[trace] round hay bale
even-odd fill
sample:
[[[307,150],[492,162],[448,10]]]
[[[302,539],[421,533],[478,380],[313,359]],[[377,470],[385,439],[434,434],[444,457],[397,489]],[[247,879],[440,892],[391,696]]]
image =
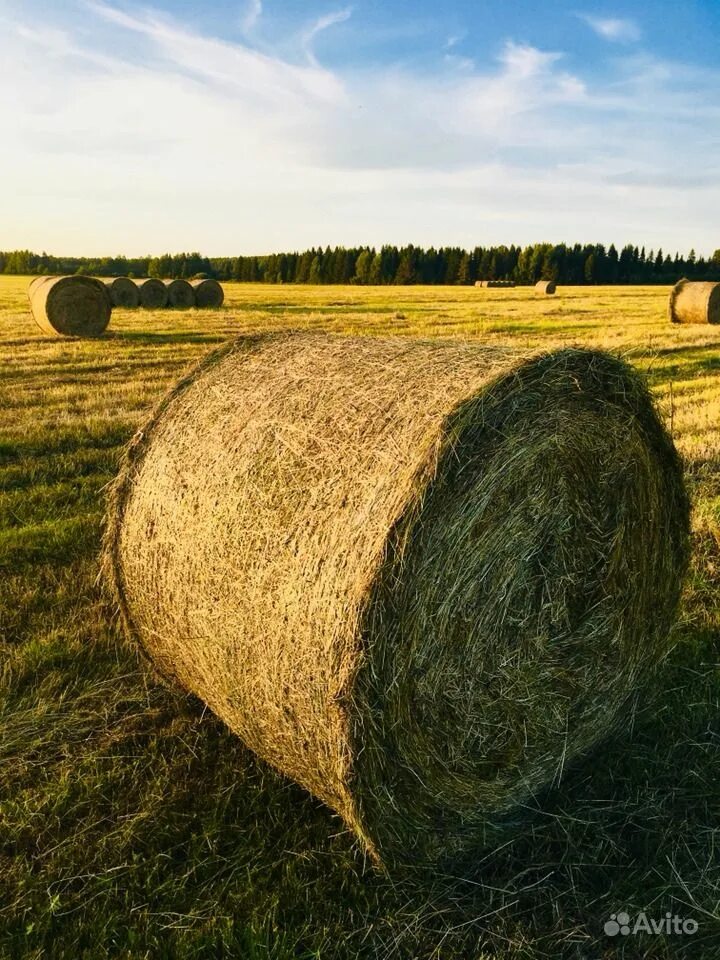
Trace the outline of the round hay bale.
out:
[[[455,863],[489,838],[509,812],[559,776],[568,763],[615,727],[632,692],[668,649],[668,635],[687,559],[688,506],[677,456],[641,379],[622,361],[596,351],[568,350],[537,356],[467,344],[284,333],[239,340],[217,351],[174,388],[131,444],[111,495],[103,567],[125,625],[164,675],[199,697],[259,755],[330,805],[385,865]]]
[[[139,307],[140,303],[140,293],[137,284],[131,279],[127,277],[106,278],[104,281],[109,293],[113,307],[132,309]]]
[[[543,295],[552,295],[556,293],[556,282],[552,280],[540,280],[535,285],[535,293]]]
[[[190,282],[194,291],[196,306],[200,309],[218,309],[224,304],[224,290],[220,283],[213,279],[197,279]]]
[[[485,287],[489,284],[487,280],[479,280],[475,282],[475,286],[478,287]]]
[[[103,334],[109,323],[112,309],[109,296],[103,283],[91,277],[79,276],[39,277],[30,282],[28,292],[32,314],[38,326],[43,332],[60,336],[97,337]]]
[[[720,283],[714,282],[693,282],[683,278],[673,288],[669,296],[668,309],[668,317],[672,322],[687,324],[695,323],[702,324],[720,324]]]
[[[168,306],[175,309],[190,309],[196,305],[195,296],[195,292],[191,284],[187,280],[178,278],[166,282],[168,302]]]
[[[143,308],[155,310],[165,308],[168,304],[168,291],[166,285],[162,280],[154,278],[148,278],[136,281],[140,297],[140,304]]]

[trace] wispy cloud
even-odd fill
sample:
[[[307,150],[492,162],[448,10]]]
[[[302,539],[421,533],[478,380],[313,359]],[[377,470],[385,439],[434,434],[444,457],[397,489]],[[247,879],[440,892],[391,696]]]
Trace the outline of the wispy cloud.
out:
[[[317,60],[314,51],[314,41],[317,36],[324,31],[334,26],[349,20],[352,15],[352,7],[347,7],[322,16],[316,19],[303,33],[302,42],[308,60],[312,65],[317,65]]]
[[[247,0],[246,8],[240,19],[241,30],[246,34],[252,32],[262,14],[263,10],[262,0]]]
[[[0,178],[16,186],[3,202],[4,244],[76,252],[141,252],[198,247],[216,254],[338,243],[422,242],[430,243],[522,242],[551,236],[636,239],[666,246],[715,246],[720,193],[720,152],[713,136],[720,120],[720,70],[673,63],[644,54],[614,59],[607,79],[573,68],[562,52],[507,40],[488,63],[445,62],[440,50],[435,65],[325,68],[307,55],[296,35],[292,54],[254,50],[250,44],[207,36],[157,11],[91,0],[83,32],[70,30],[61,16],[48,17],[42,31],[30,19],[0,24],[0,83],[15,96],[0,98]],[[309,42],[349,10],[315,21]],[[101,24],[114,25],[112,42],[103,39]]]
[[[628,18],[604,17],[588,14],[579,14],[580,18],[586,22],[599,36],[611,42],[628,43],[639,41],[643,33],[635,21]]]

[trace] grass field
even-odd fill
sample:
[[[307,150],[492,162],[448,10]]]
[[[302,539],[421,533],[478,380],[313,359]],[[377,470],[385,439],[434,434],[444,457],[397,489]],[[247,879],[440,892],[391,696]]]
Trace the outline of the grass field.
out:
[[[318,958],[387,957],[477,960],[484,958],[720,958],[720,328],[672,326],[665,321],[666,288],[575,288],[542,300],[526,289],[227,286],[226,308],[216,313],[114,312],[110,336],[100,341],[50,340],[34,328],[25,297],[26,279],[2,277],[0,289],[0,958]],[[470,337],[542,348],[577,342],[617,350],[647,372],[686,464],[694,508],[695,553],[671,657],[637,703],[622,738],[608,742],[567,772],[564,782],[528,814],[527,829],[481,859],[472,882],[445,879],[425,894],[374,874],[337,818],[313,799],[256,760],[199,705],[161,687],[121,639],[96,585],[105,486],[114,476],[123,445],[180,371],[216,344],[245,331],[290,327],[376,335]],[[668,911],[699,923],[696,935],[606,936],[602,924],[618,909],[662,919]]]

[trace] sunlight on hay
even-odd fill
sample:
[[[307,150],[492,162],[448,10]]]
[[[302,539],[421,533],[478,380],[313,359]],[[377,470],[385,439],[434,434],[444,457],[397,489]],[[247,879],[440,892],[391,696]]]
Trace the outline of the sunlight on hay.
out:
[[[103,283],[93,278],[81,276],[35,278],[29,286],[28,291],[32,314],[38,326],[44,333],[59,336],[98,337],[104,333],[110,321],[112,307],[109,294]]]
[[[604,353],[570,349],[539,356],[469,344],[282,334],[243,338],[211,355],[167,397],[130,446],[110,502],[104,568],[126,626],[164,674],[198,696],[258,754],[335,809],[384,864],[454,862],[487,840],[496,825],[563,772],[566,765],[619,724],[628,697],[663,656],[687,558],[688,508],[677,456],[655,413],[643,381],[622,362]]]

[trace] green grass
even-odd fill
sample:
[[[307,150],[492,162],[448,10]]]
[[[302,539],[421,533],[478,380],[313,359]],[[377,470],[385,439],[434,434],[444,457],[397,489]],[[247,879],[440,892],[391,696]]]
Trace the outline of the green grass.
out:
[[[0,958],[318,958],[391,957],[464,959],[720,957],[720,330],[709,327],[674,328],[664,321],[666,289],[569,289],[544,300],[523,289],[487,291],[464,288],[340,288],[229,286],[226,309],[216,313],[114,313],[111,336],[101,341],[52,341],[35,330],[24,298],[25,279],[0,279]],[[476,863],[471,882],[440,878],[434,891],[375,875],[338,819],[312,798],[253,758],[201,705],[165,689],[122,640],[96,587],[104,487],[114,474],[122,447],[151,407],[187,365],[230,335],[285,326],[357,333],[473,337],[539,348],[578,342],[618,350],[648,373],[686,463],[694,508],[695,553],[672,654],[655,682],[637,701],[624,733],[566,771],[564,782],[525,812],[525,826]],[[660,918],[669,910],[701,924],[696,935],[608,938],[603,921],[622,908]]]

